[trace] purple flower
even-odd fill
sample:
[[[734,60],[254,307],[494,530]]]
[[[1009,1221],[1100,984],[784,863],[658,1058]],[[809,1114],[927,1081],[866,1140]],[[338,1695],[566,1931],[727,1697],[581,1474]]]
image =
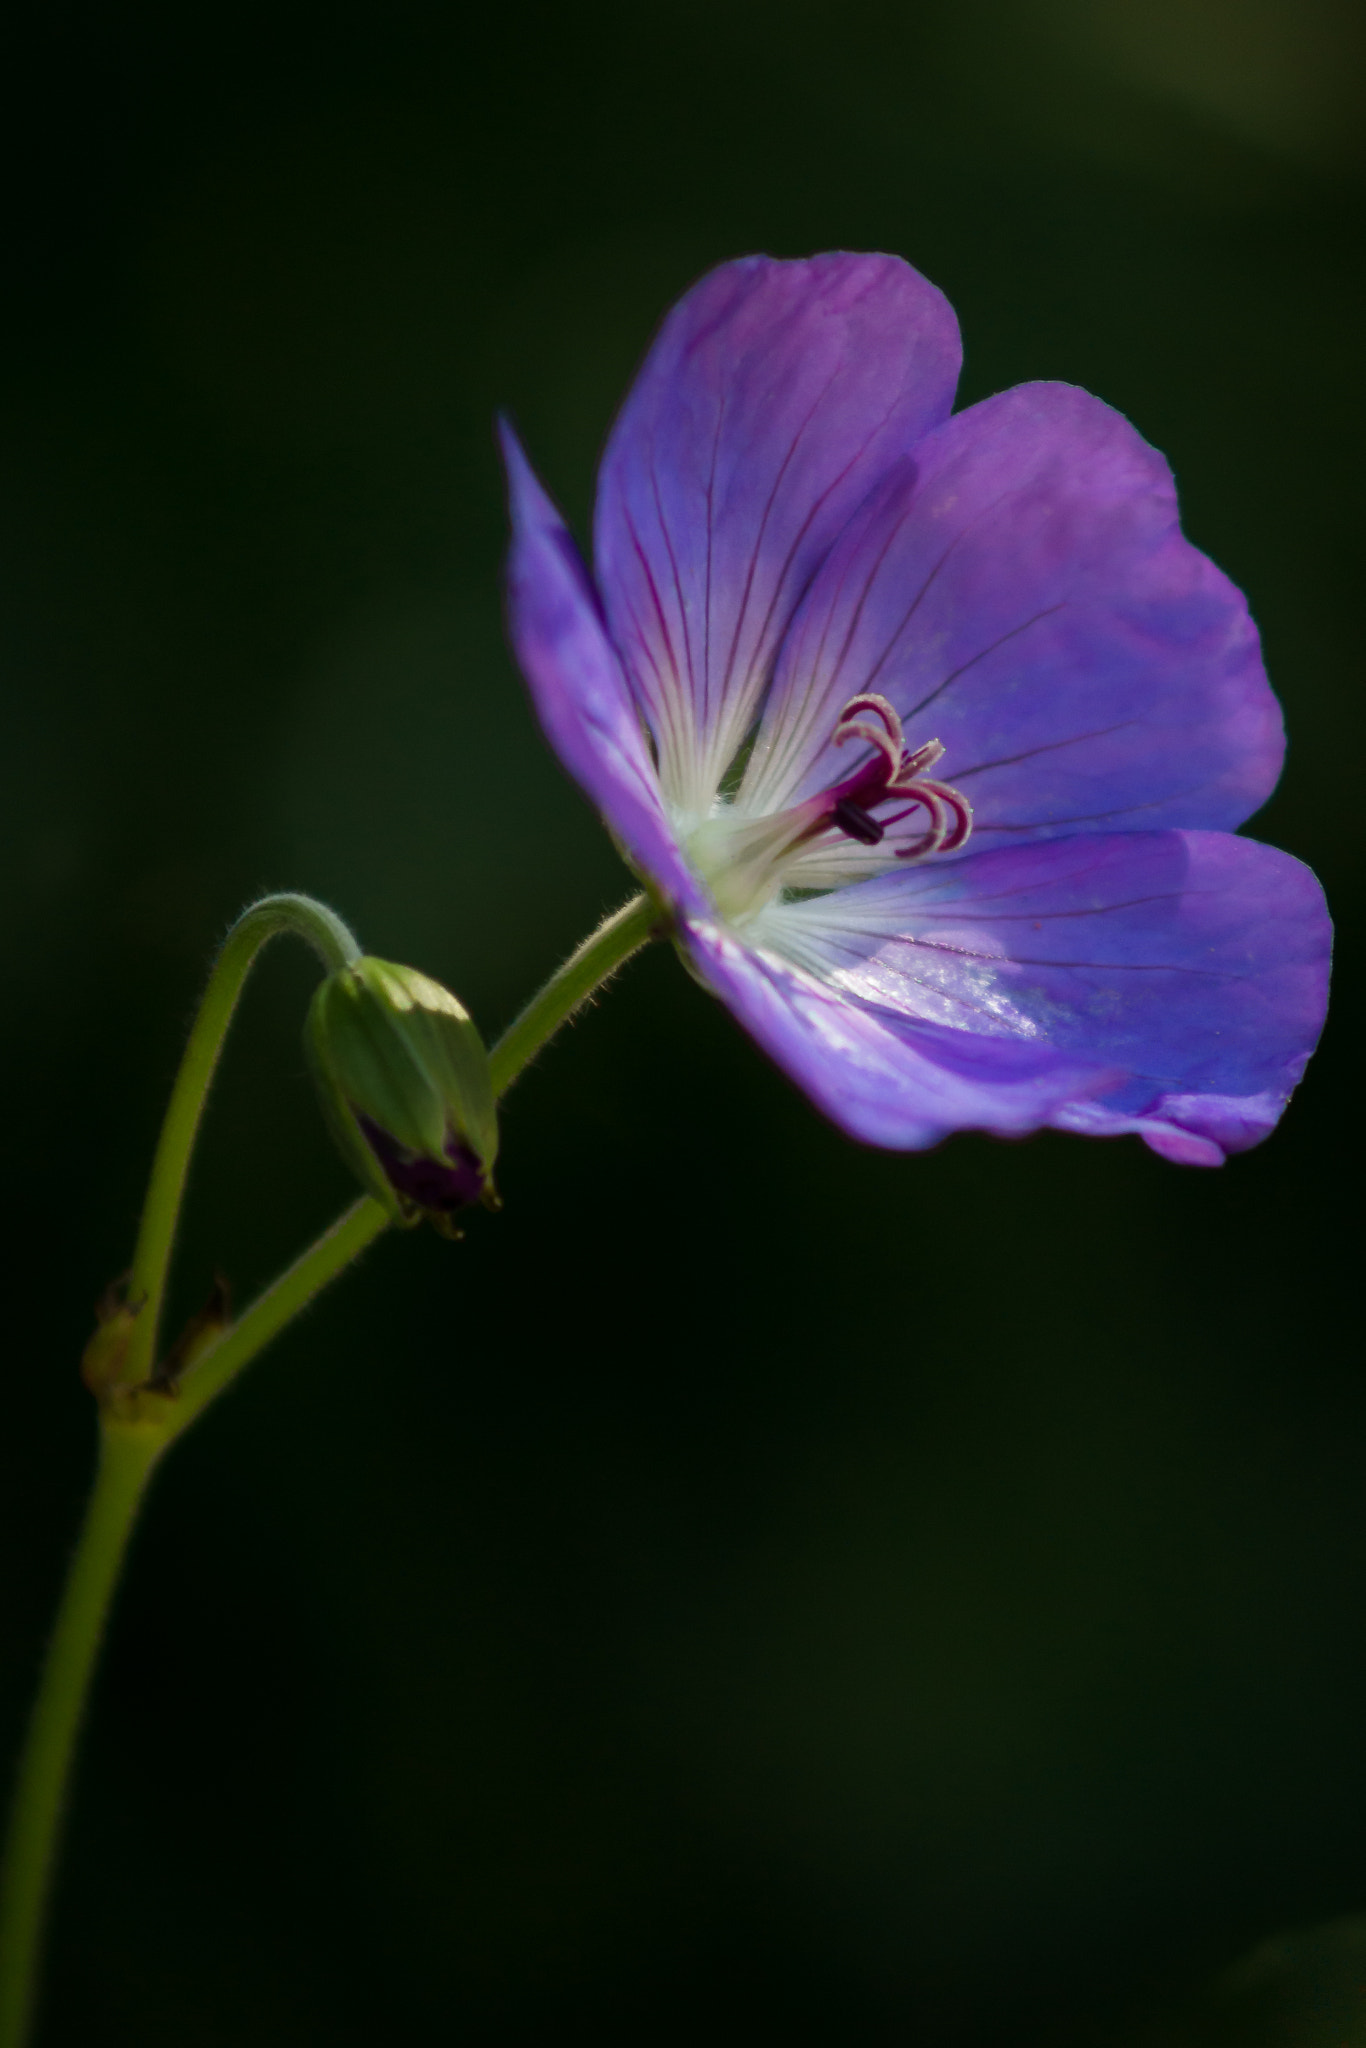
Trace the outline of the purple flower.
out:
[[[943,296],[901,260],[835,253],[793,263],[748,257],[705,276],[668,316],[613,429],[601,469],[593,581],[509,432],[511,632],[547,735],[663,907],[687,963],[830,1118],[860,1140],[919,1149],[964,1126],[1013,1135],[1048,1125],[1096,1135],[1135,1131],[1167,1158],[1211,1166],[1268,1134],[1306,1063],[1324,1018],[1331,927],[1316,879],[1290,856],[1232,833],[1273,789],[1283,756],[1282,726],[1243,597],[1181,534],[1170,470],[1120,415],[1078,388],[1045,382],[1015,388],[950,417],[960,355],[956,319]]]

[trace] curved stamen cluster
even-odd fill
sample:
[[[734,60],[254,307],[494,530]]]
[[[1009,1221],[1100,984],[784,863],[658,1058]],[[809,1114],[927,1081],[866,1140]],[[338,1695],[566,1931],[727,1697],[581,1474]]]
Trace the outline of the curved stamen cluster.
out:
[[[879,845],[888,830],[920,808],[925,814],[925,829],[917,838],[892,850],[897,859],[919,858],[930,853],[955,851],[966,842],[972,827],[972,807],[952,785],[925,777],[922,771],[936,764],[945,750],[936,739],[913,750],[906,746],[901,721],[893,706],[880,694],[868,693],[849,699],[831,735],[836,746],[857,738],[872,746],[875,753],[853,775],[827,792],[830,820],[849,837],[864,845]],[[875,808],[898,797],[910,800],[890,816],[878,820],[871,814]]]
[[[899,716],[886,698],[870,692],[850,698],[831,733],[835,745],[861,739],[873,752],[849,777],[783,810],[756,817],[724,804],[687,836],[690,856],[706,877],[724,914],[743,917],[770,900],[778,890],[821,870],[821,846],[839,834],[869,848],[879,847],[891,829],[918,811],[924,814],[924,829],[904,843],[888,844],[881,858],[916,859],[962,847],[971,832],[972,812],[967,800],[955,789],[924,774],[945,752],[936,739],[912,750],[906,746]]]

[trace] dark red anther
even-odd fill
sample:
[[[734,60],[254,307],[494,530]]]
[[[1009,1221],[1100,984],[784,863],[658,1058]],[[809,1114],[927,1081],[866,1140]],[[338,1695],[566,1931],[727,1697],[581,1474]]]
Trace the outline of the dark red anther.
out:
[[[885,827],[871,816],[865,809],[850,796],[841,796],[834,804],[832,816],[835,823],[847,836],[862,844],[875,846],[884,838]]]
[[[920,858],[932,852],[957,850],[968,838],[973,818],[969,803],[953,786],[926,777],[923,771],[936,763],[945,749],[934,739],[913,750],[906,746],[900,717],[888,700],[873,692],[849,699],[831,735],[837,746],[857,738],[873,751],[847,779],[828,792],[828,822],[862,845],[878,845],[889,829],[919,810],[924,814],[925,829],[916,839],[892,849],[898,859]],[[898,798],[907,800],[901,808],[880,821],[871,814],[879,805]]]

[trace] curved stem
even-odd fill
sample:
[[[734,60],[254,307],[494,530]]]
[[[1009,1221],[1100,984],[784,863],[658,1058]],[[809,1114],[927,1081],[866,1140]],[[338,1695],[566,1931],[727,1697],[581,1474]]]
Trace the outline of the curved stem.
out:
[[[366,1195],[344,1212],[223,1334],[196,1356],[172,1405],[165,1410],[168,1439],[186,1427],[272,1338],[393,1221],[381,1203]],[[496,1095],[504,1093],[533,1056],[594,991],[654,934],[660,915],[643,893],[607,918],[546,984],[494,1047],[490,1055]]]
[[[146,1482],[163,1442],[154,1432],[105,1425],[95,1483],[61,1601],[22,1758],[0,1893],[0,2048],[21,2048],[28,2035],[36,1987],[35,1966],[72,1758],[92,1672],[122,1558]]]
[[[391,1223],[386,1209],[368,1195],[353,1204],[225,1332],[198,1353],[177,1390],[147,1386],[175,1228],[193,1141],[225,1033],[256,951],[277,932],[292,931],[313,943],[330,972],[359,958],[359,948],[341,921],[307,897],[277,895],[250,908],[235,926],[218,957],[175,1084],[156,1152],[130,1285],[129,1301],[142,1301],[128,1362],[102,1423],[100,1465],[51,1640],[20,1765],[0,1891],[0,2048],[24,2048],[32,2018],[42,1929],[75,1742],[114,1586],[145,1486],[157,1458],[270,1340]],[[497,1042],[490,1055],[495,1093],[501,1095],[562,1024],[634,953],[663,927],[658,907],[642,893],[605,920],[563,965]]]
[[[272,1338],[393,1221],[381,1203],[366,1195],[344,1212],[224,1333],[197,1355],[171,1405],[164,1407],[167,1440],[181,1432]],[[546,984],[494,1047],[490,1055],[496,1094],[503,1094],[533,1056],[598,987],[653,935],[660,913],[643,893],[607,918]]]
[[[490,1050],[490,1061],[495,1096],[500,1098],[549,1039],[618,968],[656,934],[662,924],[661,910],[644,892],[607,917],[546,983]]]
[[[214,1070],[243,985],[260,948],[275,935],[289,932],[311,943],[329,972],[358,960],[361,951],[349,930],[329,909],[304,895],[284,894],[267,897],[245,911],[228,936],[216,960],[175,1080],[155,1153],[128,1285],[128,1301],[139,1308],[129,1348],[125,1377],[133,1384],[147,1377],[152,1366],[175,1231],[191,1155]]]

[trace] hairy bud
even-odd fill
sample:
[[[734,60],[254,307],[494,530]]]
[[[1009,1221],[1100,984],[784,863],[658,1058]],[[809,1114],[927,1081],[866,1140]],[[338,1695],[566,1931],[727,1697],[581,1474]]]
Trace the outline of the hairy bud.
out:
[[[446,1235],[457,1234],[451,1218],[471,1203],[497,1204],[490,1175],[498,1144],[497,1120],[486,1050],[469,1014],[447,989],[414,969],[367,957],[327,978],[316,991],[306,1022],[305,1045],[327,1118],[343,1154],[366,1186],[405,1225],[427,1218]]]

